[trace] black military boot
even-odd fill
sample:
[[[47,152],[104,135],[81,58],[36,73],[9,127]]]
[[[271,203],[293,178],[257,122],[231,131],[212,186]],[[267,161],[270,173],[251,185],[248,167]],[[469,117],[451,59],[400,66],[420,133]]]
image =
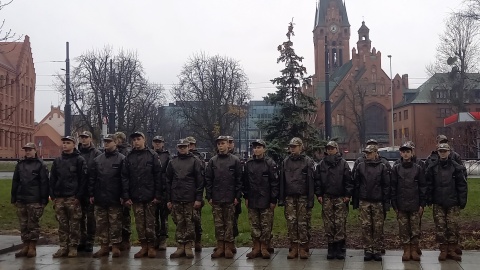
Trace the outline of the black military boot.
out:
[[[338,242],[336,242],[334,248],[335,246],[335,254],[336,258],[340,260],[344,260],[345,258],[345,253],[342,248],[342,242],[340,241]]]
[[[335,249],[335,246],[334,248],[335,243],[328,243],[327,255],[327,259],[330,260],[334,259],[336,256],[335,251],[334,253]]]

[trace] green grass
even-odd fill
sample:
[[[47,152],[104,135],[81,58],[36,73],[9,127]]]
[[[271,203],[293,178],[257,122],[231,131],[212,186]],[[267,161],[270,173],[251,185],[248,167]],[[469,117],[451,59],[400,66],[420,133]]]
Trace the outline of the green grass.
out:
[[[10,204],[11,180],[0,180],[0,232],[18,230],[18,219],[17,219],[14,206]],[[477,220],[480,215],[480,208],[477,206],[480,205],[480,178],[469,178],[469,189],[468,202],[466,208],[460,212],[463,220]],[[207,203],[203,209],[202,213],[203,241],[205,246],[213,246],[215,242],[213,220],[211,208]],[[250,229],[246,207],[242,204],[242,212],[239,219],[239,235],[236,239],[237,245],[244,246],[250,244]],[[282,237],[286,235],[286,224],[283,211],[283,207],[276,207],[275,212],[273,235]],[[53,230],[57,228],[58,224],[54,216],[54,211],[50,202],[45,209],[41,222],[42,230]],[[312,215],[312,225],[313,229],[322,229],[323,225],[321,217],[321,208],[316,202]],[[358,226],[358,211],[350,209],[350,213],[348,217],[348,224],[353,227]],[[170,217],[169,222],[169,244],[174,245],[175,226]],[[387,216],[387,221],[396,222],[395,213],[391,210]],[[137,236],[134,223],[132,226],[132,237],[135,243]],[[426,208],[425,217],[431,219],[431,208]]]

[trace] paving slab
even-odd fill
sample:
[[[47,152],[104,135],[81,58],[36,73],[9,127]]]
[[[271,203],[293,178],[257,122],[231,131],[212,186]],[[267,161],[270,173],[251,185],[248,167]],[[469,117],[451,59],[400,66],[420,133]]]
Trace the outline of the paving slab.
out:
[[[37,269],[45,270],[110,269],[132,270],[141,269],[196,270],[256,269],[298,269],[311,270],[315,269],[344,270],[455,270],[480,270],[480,251],[465,251],[462,257],[463,261],[459,262],[448,260],[440,263],[437,258],[439,251],[424,250],[421,262],[401,262],[402,252],[397,250],[388,250],[382,262],[363,262],[363,250],[347,250],[347,256],[345,260],[326,260],[326,250],[320,249],[311,249],[309,259],[305,260],[297,259],[289,260],[285,257],[288,253],[287,249],[276,249],[270,260],[259,258],[251,260],[246,258],[246,254],[251,250],[246,247],[239,247],[237,253],[233,259],[211,259],[209,255],[213,252],[213,248],[204,248],[201,253],[195,253],[195,258],[191,259],[184,258],[170,259],[169,255],[175,251],[175,247],[170,247],[165,251],[159,251],[156,258],[133,259],[133,254],[138,251],[140,247],[134,247],[128,252],[123,252],[120,258],[105,257],[97,259],[91,257],[91,253],[79,253],[78,258],[63,258],[55,259],[51,256],[58,248],[58,246],[38,246],[36,258],[15,258],[13,250],[3,252],[0,256],[0,270]],[[19,237],[11,237],[9,242],[1,241],[0,246],[10,247],[19,241]],[[95,252],[99,247],[94,248]],[[0,240],[6,238],[2,236]]]
[[[4,254],[5,253],[10,252],[19,248],[22,244],[21,238],[20,236],[10,235],[1,235],[0,238],[0,254]]]

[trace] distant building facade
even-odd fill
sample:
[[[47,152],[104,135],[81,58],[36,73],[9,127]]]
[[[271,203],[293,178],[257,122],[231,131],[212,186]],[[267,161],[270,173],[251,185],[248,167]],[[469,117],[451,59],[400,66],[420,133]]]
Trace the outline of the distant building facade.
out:
[[[25,143],[33,141],[34,125],[34,107],[35,95],[36,75],[33,60],[33,56],[29,37],[25,36],[22,42],[0,42],[0,158],[17,158],[23,156],[22,147]]]
[[[37,151],[38,155],[44,158],[52,158],[57,157],[61,155],[62,147],[61,139],[64,135],[64,131],[65,121],[64,112],[58,107],[51,106],[51,111],[37,124],[35,128],[34,141],[38,147]]]

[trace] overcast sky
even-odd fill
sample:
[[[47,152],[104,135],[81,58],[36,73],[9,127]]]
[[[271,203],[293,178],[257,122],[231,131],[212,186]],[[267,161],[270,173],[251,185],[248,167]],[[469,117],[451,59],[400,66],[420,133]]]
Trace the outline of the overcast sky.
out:
[[[312,33],[316,6],[316,0],[109,0],[15,0],[0,12],[0,17],[5,19],[4,29],[11,29],[17,33],[30,36],[37,77],[37,86],[35,108],[35,120],[40,121],[50,109],[50,105],[61,105],[61,97],[53,88],[53,75],[65,67],[64,63],[52,63],[48,61],[65,61],[65,42],[69,40],[71,60],[89,50],[103,48],[106,44],[116,49],[136,50],[150,81],[163,84],[168,91],[178,80],[177,76],[186,60],[195,53],[203,52],[228,56],[240,61],[249,79],[254,99],[261,99],[266,93],[275,91],[269,80],[279,75],[280,66],[275,63],[278,56],[276,47],[285,40],[288,23],[294,18],[295,28],[294,47],[298,55],[305,56],[305,65],[310,74],[314,73],[313,41]],[[426,80],[425,66],[433,62],[439,34],[443,32],[445,19],[451,12],[460,8],[463,0],[345,0],[352,33],[350,45],[355,46],[358,39],[357,31],[364,19],[369,29],[373,47],[382,52],[383,68],[389,75],[388,54],[392,55],[393,73],[410,74],[410,88],[415,88]]]

